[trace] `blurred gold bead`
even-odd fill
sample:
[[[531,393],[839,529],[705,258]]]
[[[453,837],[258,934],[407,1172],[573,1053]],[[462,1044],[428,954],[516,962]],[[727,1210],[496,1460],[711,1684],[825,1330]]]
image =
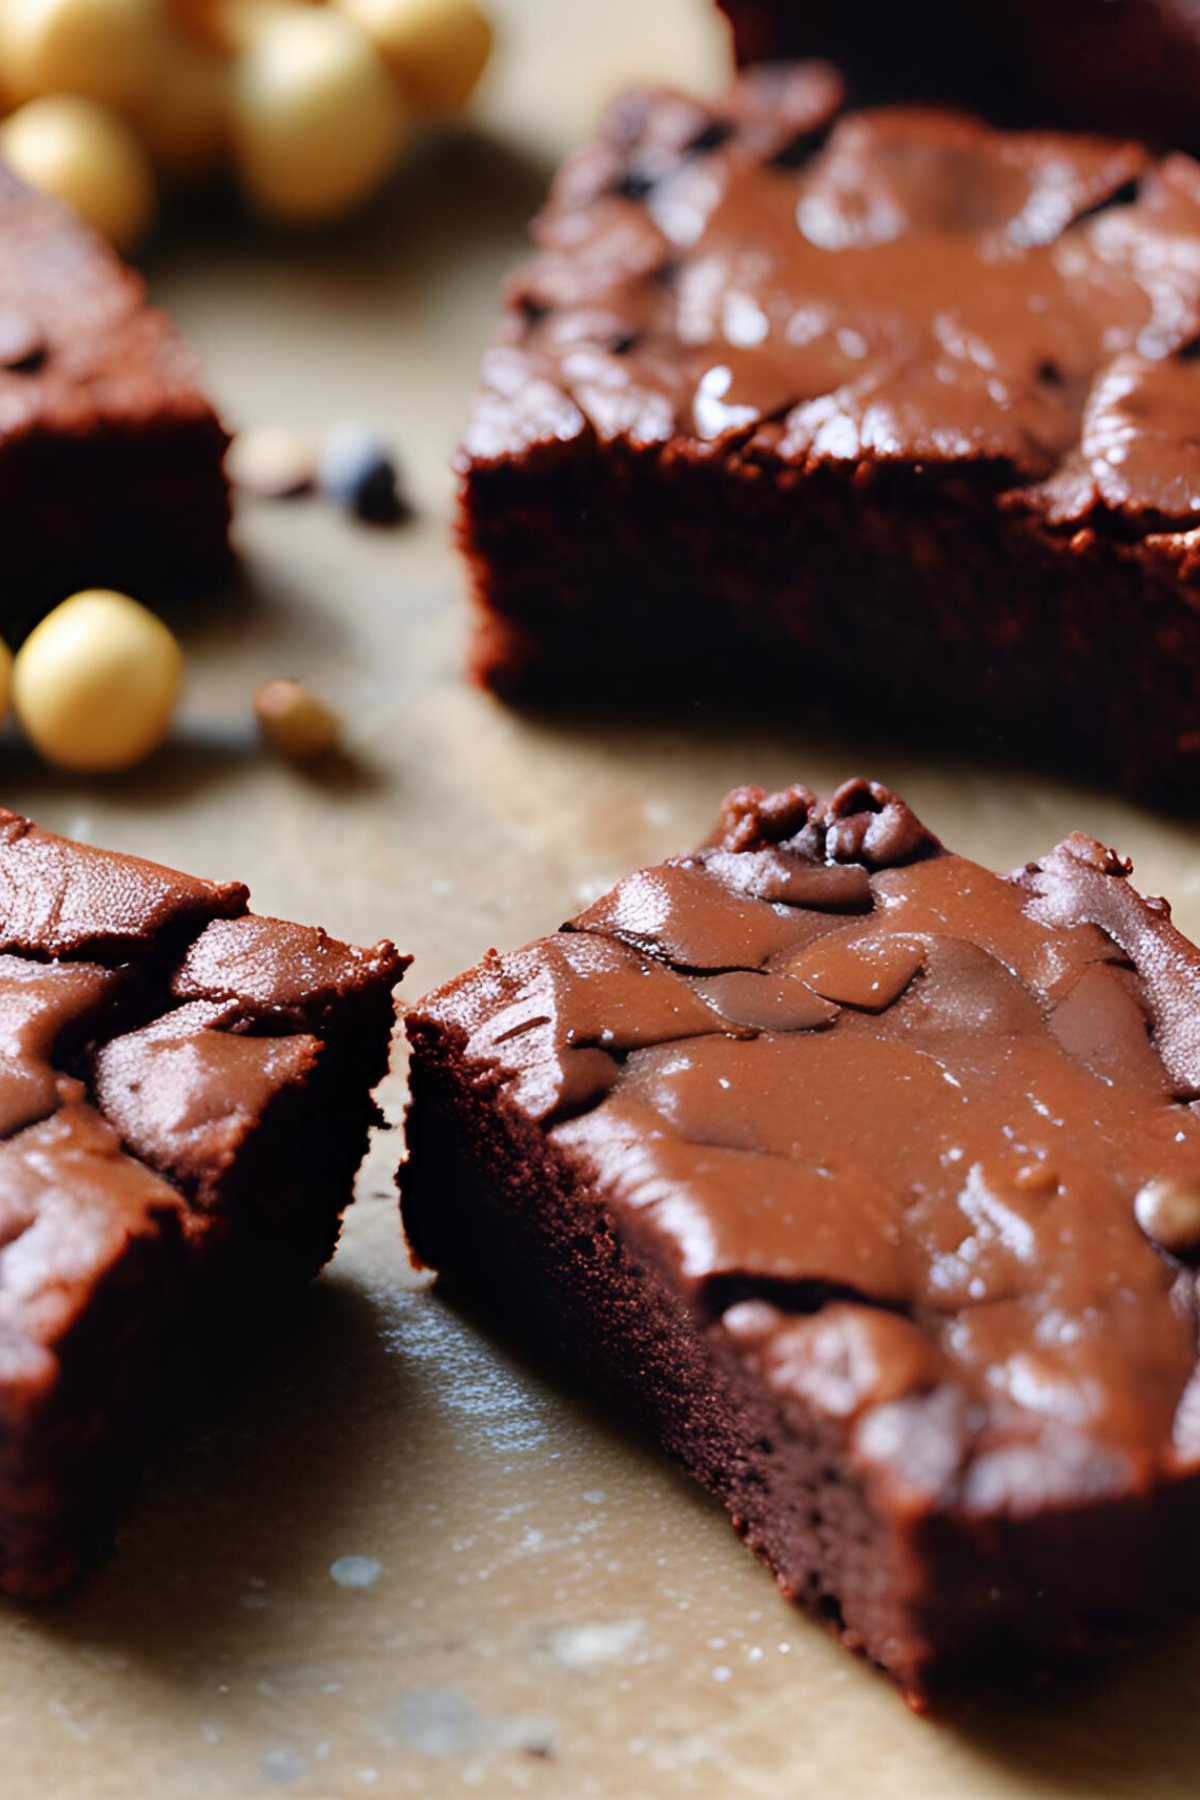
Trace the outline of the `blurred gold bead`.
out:
[[[405,108],[378,54],[358,27],[337,11],[297,8],[271,18],[237,64],[234,82],[234,146],[241,177],[253,201],[267,215],[286,223],[315,223],[337,217],[368,197],[383,181],[397,160],[406,132]]]
[[[69,205],[121,252],[131,251],[149,225],[155,206],[155,180],[148,158],[132,128],[117,115],[95,101],[72,95],[53,95],[27,102],[0,125],[0,155],[23,180]]]
[[[297,681],[277,678],[263,685],[255,695],[255,712],[265,739],[274,751],[286,759],[299,762],[309,761],[336,749],[340,734],[340,724],[336,714],[327,705]]]
[[[1181,1255],[1200,1249],[1200,1186],[1182,1183],[1170,1178],[1156,1178],[1145,1183],[1136,1196],[1134,1213],[1145,1235],[1165,1251]]]
[[[13,667],[13,697],[21,726],[35,747],[51,764],[82,772],[108,772],[130,767],[151,754],[165,740],[182,683],[183,657],[176,639],[158,618],[129,597],[107,590],[88,590],[60,603],[35,629],[18,652]]]
[[[0,722],[7,715],[11,700],[13,661],[12,653],[4,641],[0,639]]]
[[[416,109],[436,116],[459,112],[470,97],[490,57],[495,37],[489,18],[473,0],[337,0],[343,11],[358,23],[379,50]]]
[[[218,169],[230,154],[230,71],[227,60],[210,47],[193,38],[165,17],[159,22],[155,58],[155,78],[126,110],[130,120],[156,165],[172,180],[185,181],[202,178]]]
[[[239,55],[250,46],[268,21],[278,14],[301,4],[316,5],[321,0],[168,0],[167,10],[188,37],[227,57]]]
[[[111,104],[122,104],[141,91],[152,77],[156,7],[153,0],[2,0],[0,7],[0,65],[10,103],[49,94],[73,93]]]

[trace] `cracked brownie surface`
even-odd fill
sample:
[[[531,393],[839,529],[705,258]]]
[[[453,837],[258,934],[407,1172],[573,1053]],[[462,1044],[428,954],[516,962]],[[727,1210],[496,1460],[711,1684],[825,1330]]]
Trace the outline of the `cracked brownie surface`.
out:
[[[330,1256],[375,1111],[370,1091],[386,1070],[396,984],[406,963],[388,943],[356,950],[316,930],[250,915],[244,887],[209,883],[55,837],[14,814],[0,812],[0,1588],[34,1595],[58,1589],[105,1546],[145,1436],[179,1407],[179,1389],[250,1346],[260,1326]]]
[[[417,1007],[406,1221],[417,1255],[470,1286],[532,1266],[520,1290],[605,1383],[626,1393],[662,1438],[724,1501],[787,1590],[827,1616],[919,1701],[970,1681],[1014,1651],[1043,1660],[1118,1640],[1180,1601],[1197,1569],[1187,1540],[1198,1499],[1196,1260],[1200,1259],[1200,954],[1130,882],[1128,863],[1081,835],[1007,878],[947,852],[892,793],[858,781],[823,803],[803,789],[731,795],[714,840],[699,852],[633,875],[554,935],[510,956],[494,956]]]
[[[1200,165],[1103,138],[999,131],[964,115],[914,106],[845,111],[841,78],[825,64],[752,69],[714,103],[661,91],[630,93],[611,107],[597,137],[569,159],[535,228],[536,254],[514,281],[462,453],[463,541],[477,578],[476,672],[507,694],[644,692],[667,704],[718,695],[840,717],[848,691],[905,731],[944,731],[1141,786],[1196,783],[1200,471],[1193,422],[1200,391]]]

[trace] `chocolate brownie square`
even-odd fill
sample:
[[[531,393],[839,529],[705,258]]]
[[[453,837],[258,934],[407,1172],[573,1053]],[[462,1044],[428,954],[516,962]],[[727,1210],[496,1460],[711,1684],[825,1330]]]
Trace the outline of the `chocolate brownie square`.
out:
[[[1098,138],[1000,132],[956,113],[906,108],[844,112],[839,79],[823,64],[754,70],[711,104],[660,91],[630,94],[612,106],[597,137],[566,164],[535,230],[537,253],[513,283],[460,460],[462,541],[475,578],[475,673],[502,695],[604,705],[640,696],[660,708],[742,705],[797,718],[871,719],[878,729],[963,742],[1153,793],[1200,795],[1200,165]]]
[[[243,886],[214,884],[52,836],[15,814],[0,811],[0,1590],[36,1597],[59,1591],[105,1551],[149,1440],[178,1414],[193,1391],[227,1375],[331,1254],[376,1111],[371,1091],[386,1071],[394,1014],[392,991],[407,961],[386,941],[367,951],[339,943],[319,930],[250,914]]]
[[[595,1391],[618,1398],[724,1507],[785,1592],[893,1678],[916,1707],[1125,1641],[1195,1599],[1199,1574],[1200,952],[1172,925],[1167,904],[1138,894],[1127,861],[1080,834],[1008,877],[952,854],[884,787],[855,780],[823,802],[804,789],[736,791],[703,849],[631,876],[548,938],[484,962],[421,1001],[407,1019],[413,1057],[403,1218],[416,1258],[581,1365]]]
[[[0,632],[16,638],[52,603],[80,587],[111,586],[150,600],[198,590],[227,576],[232,566],[228,537],[230,503],[222,462],[229,438],[201,387],[200,364],[164,313],[147,305],[144,282],[67,208],[27,187],[0,164],[0,540],[6,546]]]

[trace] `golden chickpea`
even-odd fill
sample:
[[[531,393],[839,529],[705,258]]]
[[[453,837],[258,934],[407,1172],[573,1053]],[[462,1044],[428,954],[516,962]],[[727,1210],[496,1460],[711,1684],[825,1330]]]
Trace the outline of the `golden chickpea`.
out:
[[[183,657],[176,639],[158,618],[129,597],[106,590],[88,590],[65,600],[37,626],[18,652],[13,667],[13,697],[18,717],[30,741],[47,760],[67,770],[106,772],[128,768],[151,754],[166,737],[182,683]]]
[[[158,168],[173,180],[186,181],[205,177],[220,167],[230,150],[230,72],[226,59],[205,44],[195,40],[164,16],[159,23],[155,57],[155,78],[129,107],[127,115]]]
[[[340,13],[323,9],[298,8],[271,18],[236,65],[233,101],[234,148],[243,183],[260,210],[281,222],[310,223],[333,218],[362,201],[379,186],[396,162],[406,131],[405,108],[381,59],[359,28]]]
[[[379,50],[415,108],[435,116],[459,112],[471,95],[491,55],[495,36],[489,19],[474,0],[339,0],[342,10],[358,23]]]
[[[0,155],[22,179],[70,206],[122,253],[133,249],[149,224],[155,206],[155,183],[150,163],[136,134],[120,117],[99,103],[79,96],[62,94],[29,101],[0,125]]]
[[[13,657],[6,643],[0,640],[0,722],[7,714],[10,706],[12,683]]]
[[[297,4],[319,4],[322,0],[169,0],[171,10],[188,35],[227,56],[238,55],[252,44],[265,24],[272,16]]]
[[[0,65],[9,102],[58,93],[80,94],[109,104],[122,104],[142,90],[152,78],[156,9],[154,0],[4,0],[0,8]]]
[[[1200,1188],[1168,1178],[1155,1178],[1144,1184],[1135,1198],[1135,1216],[1144,1233],[1164,1250],[1181,1255],[1190,1254],[1200,1247]]]
[[[332,709],[297,681],[278,678],[265,684],[255,695],[255,710],[264,738],[276,753],[289,760],[299,762],[311,761],[337,748],[340,732],[340,722]]]

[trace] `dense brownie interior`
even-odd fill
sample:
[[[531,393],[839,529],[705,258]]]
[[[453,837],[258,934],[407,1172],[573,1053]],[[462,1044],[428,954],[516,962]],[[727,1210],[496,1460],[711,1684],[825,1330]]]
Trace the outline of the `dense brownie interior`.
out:
[[[1079,835],[1009,878],[948,853],[887,790],[853,782],[824,804],[803,790],[733,795],[714,843],[693,855],[635,874],[549,939],[483,964],[422,1002],[408,1020],[414,1059],[404,1217],[417,1256],[474,1291],[509,1295],[516,1317],[541,1318],[723,1501],[789,1593],[821,1612],[918,1700],[970,1684],[1003,1657],[1041,1661],[1120,1640],[1195,1592],[1197,1260],[1200,1255],[1200,953],[1130,884],[1128,864]]]
[[[181,1405],[180,1388],[232,1367],[286,1298],[330,1256],[375,1111],[370,1091],[386,1070],[395,987],[405,962],[387,942],[359,951],[312,929],[250,915],[244,887],[212,884],[54,837],[11,813],[0,813],[0,1588],[34,1595],[58,1589],[106,1544],[144,1439]]]

